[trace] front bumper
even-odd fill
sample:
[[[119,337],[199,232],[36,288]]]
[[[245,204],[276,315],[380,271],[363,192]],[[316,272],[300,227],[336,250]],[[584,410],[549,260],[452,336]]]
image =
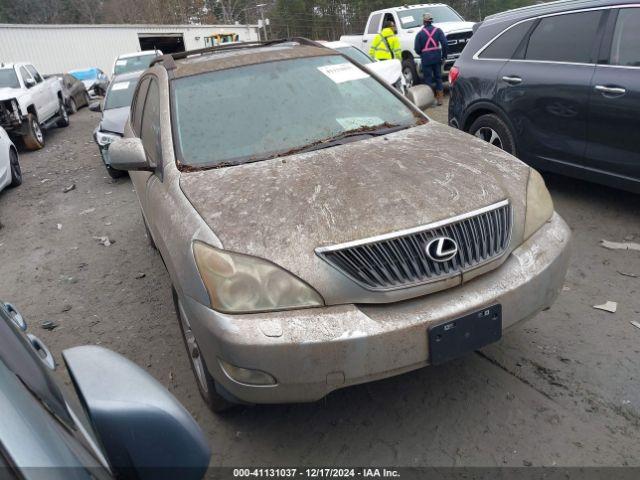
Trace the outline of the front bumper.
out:
[[[502,304],[504,329],[534,315],[552,304],[563,284],[569,260],[570,230],[560,216],[554,213],[551,219],[527,241],[513,252],[503,265],[458,287],[403,302],[378,305],[343,305],[303,310],[246,315],[226,315],[216,312],[188,297],[181,297],[180,303],[193,329],[210,372],[219,383],[240,400],[252,403],[280,403],[314,401],[339,388],[392,376],[428,365],[429,358],[427,332],[429,326],[451,320],[496,303]],[[278,383],[272,386],[252,386],[239,383],[228,377],[220,368],[219,357],[236,366],[264,371],[274,376]]]

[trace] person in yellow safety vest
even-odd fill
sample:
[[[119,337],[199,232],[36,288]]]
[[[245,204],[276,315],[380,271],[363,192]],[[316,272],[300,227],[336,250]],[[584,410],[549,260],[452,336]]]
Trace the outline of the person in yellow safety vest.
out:
[[[402,54],[400,41],[396,34],[397,30],[394,21],[386,21],[381,32],[375,36],[370,48],[369,55],[377,61],[395,59],[401,60]]]

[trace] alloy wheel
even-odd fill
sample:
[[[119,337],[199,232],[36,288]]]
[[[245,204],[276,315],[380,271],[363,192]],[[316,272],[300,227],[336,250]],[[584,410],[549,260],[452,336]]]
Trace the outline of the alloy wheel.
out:
[[[503,143],[500,137],[497,132],[493,129],[489,127],[481,127],[476,131],[475,136],[503,150]]]
[[[44,136],[42,130],[39,125],[37,121],[35,119],[33,120],[32,121],[32,128],[36,138],[39,143],[42,144],[44,140]]]
[[[19,162],[18,155],[13,151],[11,151],[10,156],[10,165],[13,179],[21,179],[21,168]]]
[[[406,87],[409,88],[413,86],[414,84],[414,76],[412,70],[408,67],[407,67],[403,69],[403,75],[405,79],[406,83]]]

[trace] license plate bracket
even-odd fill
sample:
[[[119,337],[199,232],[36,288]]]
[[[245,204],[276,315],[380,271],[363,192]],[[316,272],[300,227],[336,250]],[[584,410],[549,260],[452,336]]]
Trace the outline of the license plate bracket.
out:
[[[496,304],[457,319],[451,320],[428,328],[428,341],[430,361],[430,365],[439,365],[500,340],[502,336],[502,309],[500,304]]]

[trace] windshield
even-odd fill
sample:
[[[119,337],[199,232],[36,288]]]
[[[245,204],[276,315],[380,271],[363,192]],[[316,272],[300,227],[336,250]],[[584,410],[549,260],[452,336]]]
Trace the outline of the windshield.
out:
[[[119,59],[115,62],[114,73],[116,75],[137,71],[146,70],[151,62],[156,57],[155,53],[151,53],[133,57]]]
[[[376,127],[385,128],[414,126],[425,121],[371,76],[339,55],[277,61],[207,73],[178,79],[172,82],[174,128],[184,164],[193,167],[215,167],[261,160],[289,153],[345,133],[360,129],[370,131]]]
[[[130,81],[116,81],[111,84],[105,99],[104,110],[124,107],[128,107],[131,105],[133,94],[137,84],[137,80],[132,80]]]
[[[336,49],[336,50],[350,58],[355,61],[360,63],[364,65],[368,64],[373,63],[372,59],[366,54],[360,50],[352,46],[347,47],[340,47]]]
[[[87,80],[96,79],[98,75],[98,73],[97,69],[93,68],[92,69],[82,70],[73,71],[69,72],[72,76],[79,80]]]
[[[434,6],[432,7],[426,7],[404,10],[398,13],[402,28],[406,29],[415,28],[423,25],[423,13],[431,13],[434,19],[433,23],[456,22],[464,21],[454,10],[446,6]]]
[[[16,74],[14,68],[7,68],[5,69],[0,69],[0,88],[21,88]]]

